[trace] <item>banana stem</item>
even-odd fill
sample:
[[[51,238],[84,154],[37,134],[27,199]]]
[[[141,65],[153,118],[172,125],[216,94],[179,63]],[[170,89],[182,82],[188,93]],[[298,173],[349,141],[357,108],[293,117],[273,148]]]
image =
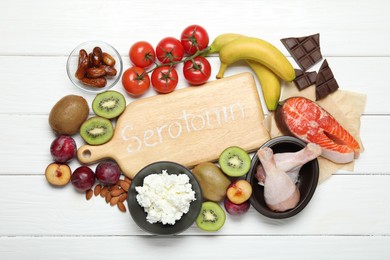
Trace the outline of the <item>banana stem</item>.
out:
[[[222,63],[221,64],[218,74],[216,76],[217,79],[219,79],[223,78],[225,72],[228,66],[228,64]]]

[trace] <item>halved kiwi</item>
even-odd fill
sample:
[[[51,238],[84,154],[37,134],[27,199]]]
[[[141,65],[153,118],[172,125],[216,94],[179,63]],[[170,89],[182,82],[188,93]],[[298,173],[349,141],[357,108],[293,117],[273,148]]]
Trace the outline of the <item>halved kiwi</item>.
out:
[[[100,117],[91,117],[91,118],[84,122],[80,128],[80,134],[84,141],[91,145],[98,145],[103,144],[109,141],[112,137],[114,132],[113,130],[113,126],[110,120]]]
[[[219,163],[222,170],[226,175],[233,177],[237,177],[245,175],[249,170],[251,165],[251,159],[249,155],[246,151],[239,147],[235,146],[233,146],[226,148],[220,155],[219,159]]]
[[[218,204],[214,202],[208,201],[202,203],[201,211],[196,220],[196,225],[201,229],[207,231],[216,231],[220,229],[224,224],[226,219],[226,215],[224,211],[219,204]]]
[[[123,95],[116,91],[110,90],[97,94],[95,97],[92,103],[92,108],[96,115],[109,119],[115,118],[119,116],[125,109],[126,105],[126,101]]]

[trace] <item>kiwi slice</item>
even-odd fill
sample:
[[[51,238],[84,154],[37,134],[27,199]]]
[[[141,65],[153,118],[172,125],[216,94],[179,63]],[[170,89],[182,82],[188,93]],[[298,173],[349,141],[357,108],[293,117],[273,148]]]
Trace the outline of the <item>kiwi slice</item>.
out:
[[[115,118],[119,116],[125,109],[126,105],[126,101],[123,95],[116,91],[110,90],[97,94],[95,97],[92,103],[92,108],[96,115],[109,119]]]
[[[219,204],[218,204],[214,202],[208,201],[202,203],[201,211],[196,220],[196,225],[201,229],[207,231],[216,231],[220,229],[224,224],[225,223],[226,215],[224,211]]]
[[[107,142],[112,138],[113,134],[113,126],[110,120],[100,117],[92,117],[86,121],[81,125],[80,130],[80,134],[84,141],[91,145],[98,145],[103,144]]]
[[[251,165],[251,159],[249,155],[246,151],[239,147],[235,146],[231,146],[226,149],[220,154],[219,161],[220,166],[223,172],[227,175],[233,177],[237,177],[245,175],[249,170]]]

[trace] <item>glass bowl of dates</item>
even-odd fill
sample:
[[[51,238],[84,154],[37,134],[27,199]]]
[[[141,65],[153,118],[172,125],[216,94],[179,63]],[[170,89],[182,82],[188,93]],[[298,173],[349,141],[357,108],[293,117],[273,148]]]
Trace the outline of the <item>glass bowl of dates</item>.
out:
[[[101,41],[88,41],[79,45],[73,49],[68,58],[66,67],[68,76],[73,84],[84,91],[92,93],[97,93],[105,91],[111,88],[117,84],[121,77],[123,66],[122,60],[120,55],[116,49],[108,43]]]
[[[297,138],[289,136],[281,136],[270,139],[260,147],[259,151],[267,147],[273,159],[268,162],[263,155],[260,161],[258,152],[253,155],[250,170],[246,177],[247,181],[252,185],[253,192],[250,198],[251,205],[261,214],[272,219],[283,219],[293,217],[304,209],[308,204],[313,196],[317,186],[319,178],[319,166],[317,157],[321,150],[317,151],[317,155],[309,157],[307,155],[311,153],[304,148],[312,148],[304,142]],[[282,174],[283,178],[275,178],[275,174]],[[289,163],[293,164],[287,166],[285,165]],[[278,192],[279,187],[281,192]],[[271,173],[268,171],[275,171]]]

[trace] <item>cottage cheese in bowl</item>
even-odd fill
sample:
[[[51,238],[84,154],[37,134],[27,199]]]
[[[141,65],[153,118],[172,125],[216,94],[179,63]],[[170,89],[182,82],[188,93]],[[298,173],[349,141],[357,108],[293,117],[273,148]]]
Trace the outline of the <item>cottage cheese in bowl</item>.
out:
[[[191,202],[196,200],[194,191],[190,182],[188,175],[184,174],[168,174],[167,170],[162,170],[162,173],[158,174],[151,174],[145,177],[142,186],[136,186],[135,189],[137,193],[136,199],[140,206],[142,206],[147,214],[146,219],[150,224],[160,222],[164,225],[168,224],[173,225],[185,215],[189,211]]]
[[[184,231],[193,225],[200,212],[202,205],[202,194],[200,186],[196,178],[188,168],[178,163],[169,161],[159,161],[150,164],[141,169],[134,177],[129,188],[127,202],[130,214],[135,223],[143,230],[155,235],[174,235]]]

